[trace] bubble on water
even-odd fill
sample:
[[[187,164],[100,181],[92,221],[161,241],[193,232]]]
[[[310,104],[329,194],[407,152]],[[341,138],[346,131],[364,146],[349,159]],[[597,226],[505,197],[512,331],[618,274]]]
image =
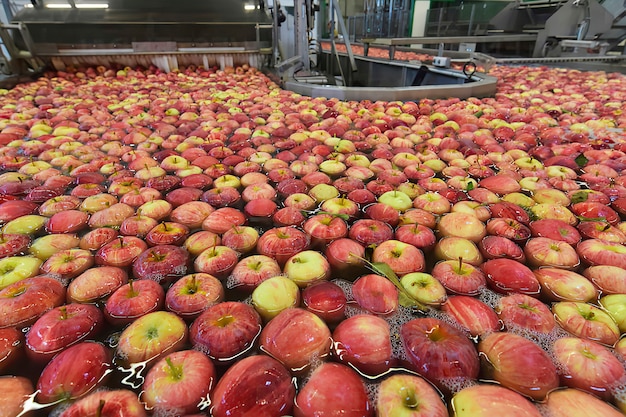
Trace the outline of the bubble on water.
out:
[[[456,377],[454,378],[445,378],[439,381],[444,389],[445,388],[453,395],[457,393],[466,388],[468,388],[477,384],[476,381],[469,378],[461,377]]]
[[[617,403],[624,403],[626,400],[626,377],[622,377],[622,378],[608,385],[607,388],[608,391],[613,394]]]
[[[210,349],[206,346],[198,344],[194,344],[191,349],[202,353],[207,356],[210,356]]]
[[[252,295],[250,295],[245,298],[246,299],[241,300],[241,302],[248,305],[253,306]]]
[[[173,268],[173,271],[175,275],[183,276],[186,274],[187,274],[188,269],[186,265],[180,265]]]
[[[232,275],[230,275],[226,280],[226,288],[230,290],[231,290],[238,287],[242,285],[238,279]]]
[[[161,283],[166,277],[166,275],[159,273],[156,273],[152,274],[148,274],[143,278],[155,281],[158,283]]]
[[[152,416],[155,417],[178,417],[184,414],[184,410],[178,408],[174,408],[164,407],[155,406],[152,410]]]
[[[357,305],[353,303],[349,303],[346,305],[345,312],[345,317],[348,318],[358,315],[363,314],[368,314],[366,313],[368,312],[361,308]]]
[[[46,276],[55,280],[59,282],[65,287],[67,287],[69,285],[70,279],[67,277],[62,276],[61,274],[53,273],[46,273]]]
[[[498,305],[500,300],[504,296],[493,291],[486,287],[479,288],[478,298],[479,300],[493,308],[494,308]]]
[[[379,394],[380,384],[371,382],[365,382],[365,388],[369,399],[371,404],[375,405],[377,402],[378,396]]]
[[[353,301],[354,301],[354,298],[352,292],[352,283],[348,281],[340,279],[336,279],[331,281],[332,282],[341,288],[348,302]]]

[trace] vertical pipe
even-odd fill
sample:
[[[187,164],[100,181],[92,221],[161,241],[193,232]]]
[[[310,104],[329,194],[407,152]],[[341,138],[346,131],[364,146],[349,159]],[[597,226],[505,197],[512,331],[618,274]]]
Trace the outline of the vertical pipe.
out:
[[[467,34],[469,36],[471,36],[472,32],[472,28],[475,15],[475,6],[477,6],[473,3],[471,7],[470,17],[469,20],[469,24]]]
[[[439,16],[437,30],[437,35],[438,37],[442,35],[440,35],[442,22],[443,20],[443,8],[439,8]]]

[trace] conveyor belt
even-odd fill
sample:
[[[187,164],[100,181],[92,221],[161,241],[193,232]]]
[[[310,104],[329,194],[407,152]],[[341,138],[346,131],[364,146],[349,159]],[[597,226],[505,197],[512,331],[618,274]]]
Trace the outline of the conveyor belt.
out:
[[[596,62],[618,62],[626,59],[626,55],[604,55],[602,56],[593,56],[571,57],[551,57],[535,58],[531,57],[525,58],[496,58],[496,64],[541,64],[564,63]]]

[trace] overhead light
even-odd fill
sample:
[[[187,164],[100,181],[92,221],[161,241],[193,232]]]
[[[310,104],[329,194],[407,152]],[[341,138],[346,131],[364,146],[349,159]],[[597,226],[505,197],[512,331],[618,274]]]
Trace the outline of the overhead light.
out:
[[[55,9],[69,9],[73,7],[70,4],[66,3],[46,3],[45,6],[46,8]]]
[[[253,10],[257,9],[257,6],[253,4],[245,4],[244,6],[244,10],[250,11]]]
[[[108,3],[77,3],[75,8],[88,9],[106,9],[109,7]]]

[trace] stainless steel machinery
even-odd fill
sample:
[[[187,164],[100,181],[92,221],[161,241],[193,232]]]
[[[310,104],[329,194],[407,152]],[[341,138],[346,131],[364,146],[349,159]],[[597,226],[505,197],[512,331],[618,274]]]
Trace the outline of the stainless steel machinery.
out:
[[[85,7],[86,0],[32,0],[30,6],[21,9],[8,24],[3,24],[0,31],[13,73],[24,74],[47,66],[60,70],[70,67],[93,66],[156,66],[166,71],[189,65],[226,67],[244,64],[266,69],[279,77],[284,87],[305,94],[358,100],[363,99],[406,100],[454,96],[461,97],[492,95],[495,91],[495,78],[484,75],[412,63],[356,58],[352,52],[343,18],[337,0],[330,0],[320,13],[328,13],[331,34],[336,32],[347,47],[347,53],[337,53],[333,37],[330,52],[311,48],[320,0],[284,0],[284,4],[293,4],[294,28],[288,34],[295,47],[293,53],[284,53],[278,29],[283,8],[278,0],[237,0],[217,1],[175,0],[104,0],[101,8]]]
[[[528,1],[517,0],[508,5],[490,21],[491,29],[503,33],[519,33],[536,34],[536,38],[533,56],[538,57],[604,55],[609,51],[614,49],[626,39],[626,3],[622,0],[550,0]]]
[[[32,7],[24,7],[15,15],[10,23],[2,26],[3,32],[2,40],[13,62],[26,62],[32,66],[47,64],[59,69],[69,65],[155,65],[168,70],[191,64],[209,66],[239,65],[245,63],[259,67],[267,65],[276,52],[273,48],[274,24],[263,0],[198,1],[194,0],[109,0],[104,2],[105,8],[86,7],[77,1],[69,0],[64,4],[58,1],[32,0]],[[20,69],[14,64],[14,70]]]

